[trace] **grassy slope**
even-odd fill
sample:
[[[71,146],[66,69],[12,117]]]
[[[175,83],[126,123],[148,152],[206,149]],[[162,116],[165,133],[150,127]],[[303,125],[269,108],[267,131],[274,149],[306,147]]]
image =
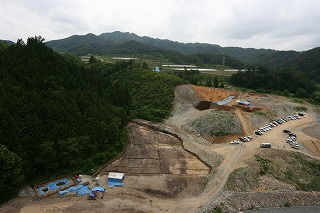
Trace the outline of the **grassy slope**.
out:
[[[230,174],[226,187],[228,190],[239,191],[249,191],[258,186],[259,179],[263,174],[288,184],[295,186],[297,190],[308,191],[320,191],[320,162],[305,155],[300,153],[291,152],[279,150],[269,149],[261,153],[251,160],[248,167],[235,170],[234,172]]]

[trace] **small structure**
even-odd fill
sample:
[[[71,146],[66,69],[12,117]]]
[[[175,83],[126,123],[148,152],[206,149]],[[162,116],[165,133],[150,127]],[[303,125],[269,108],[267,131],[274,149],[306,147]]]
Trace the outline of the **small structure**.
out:
[[[250,104],[252,103],[248,102],[241,100],[240,100],[235,101],[240,105],[249,106],[249,107],[252,105]]]
[[[120,187],[124,186],[123,182],[122,182],[125,175],[124,173],[110,172],[109,171],[108,180],[108,186],[109,188],[113,188],[115,186],[122,186]]]
[[[160,68],[158,67],[154,67],[156,68],[152,71],[155,72],[160,72]]]

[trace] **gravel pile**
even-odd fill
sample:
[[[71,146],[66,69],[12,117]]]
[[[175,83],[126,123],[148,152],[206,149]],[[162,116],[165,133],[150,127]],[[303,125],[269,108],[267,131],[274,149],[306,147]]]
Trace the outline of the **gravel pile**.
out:
[[[248,210],[275,207],[303,206],[320,206],[320,192],[311,192],[291,191],[269,192],[232,192],[224,191],[214,200],[198,209],[193,213],[198,213],[211,212],[216,207],[221,208],[223,212],[233,213]]]
[[[214,135],[219,133],[238,134],[242,134],[242,131],[239,119],[238,118],[233,112],[229,111],[212,110],[204,116],[201,117],[183,126],[184,128],[193,130],[194,131],[200,133],[201,136]]]
[[[228,212],[236,212],[244,210],[261,208],[274,207],[297,206],[320,206],[320,192],[256,192],[252,193],[251,191],[247,193],[235,193],[227,198],[223,206],[223,209]]]

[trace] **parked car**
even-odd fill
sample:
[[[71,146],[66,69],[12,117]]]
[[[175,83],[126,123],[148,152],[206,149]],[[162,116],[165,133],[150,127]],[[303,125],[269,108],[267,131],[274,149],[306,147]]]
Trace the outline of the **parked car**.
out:
[[[251,140],[249,138],[245,137],[243,138],[243,142],[249,142]]]
[[[287,141],[287,143],[293,142],[293,140],[288,138],[286,141]]]
[[[254,134],[259,135],[263,135],[263,132],[259,130],[258,130],[254,132],[256,133]]]
[[[241,142],[237,140],[234,140],[229,143],[231,144],[239,144]]]
[[[290,133],[292,131],[288,130],[286,130],[286,129],[282,131],[285,133]]]

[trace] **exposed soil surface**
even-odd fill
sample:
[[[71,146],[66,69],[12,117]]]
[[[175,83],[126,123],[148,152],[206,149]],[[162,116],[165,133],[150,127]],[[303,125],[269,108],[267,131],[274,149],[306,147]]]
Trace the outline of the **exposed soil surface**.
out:
[[[129,143],[126,149],[120,157],[102,169],[98,175],[99,179],[99,185],[107,187],[107,176],[109,171],[125,172],[124,187],[107,188],[103,199],[89,200],[85,197],[77,197],[73,195],[65,195],[60,197],[55,195],[39,200],[32,197],[21,197],[13,200],[0,208],[0,212],[19,212],[23,213],[52,212],[131,212],[208,212],[218,205],[228,212],[234,212],[247,209],[273,206],[298,205],[320,205],[320,192],[301,192],[296,190],[294,186],[280,181],[268,176],[263,176],[255,184],[249,185],[242,182],[235,184],[239,190],[230,191],[226,186],[229,175],[236,169],[245,168],[245,172],[250,175],[255,166],[250,163],[255,155],[271,156],[281,152],[300,152],[318,160],[320,156],[319,126],[319,118],[311,105],[293,103],[282,97],[259,94],[243,94],[239,92],[218,89],[197,87],[189,85],[177,86],[175,93],[175,101],[172,116],[162,124],[156,124],[141,120],[135,120],[130,124]],[[300,119],[290,121],[276,127],[261,136],[254,135],[254,130],[277,118],[295,114],[297,107],[304,105],[308,109],[305,116]],[[220,109],[215,108],[199,111],[194,106],[200,101],[219,101],[231,95],[237,97],[227,104],[229,111],[224,110],[223,105]],[[285,143],[287,135],[283,133],[284,128],[295,132],[298,140],[302,145],[300,150],[293,149]],[[250,100],[251,105],[262,109],[256,112],[248,112],[239,108],[232,107],[237,99]],[[250,134],[254,139],[250,142],[231,145],[230,141]],[[263,142],[267,142],[272,144],[271,152],[265,152],[258,145]],[[223,132],[228,132],[226,136],[215,136],[211,133]]]

